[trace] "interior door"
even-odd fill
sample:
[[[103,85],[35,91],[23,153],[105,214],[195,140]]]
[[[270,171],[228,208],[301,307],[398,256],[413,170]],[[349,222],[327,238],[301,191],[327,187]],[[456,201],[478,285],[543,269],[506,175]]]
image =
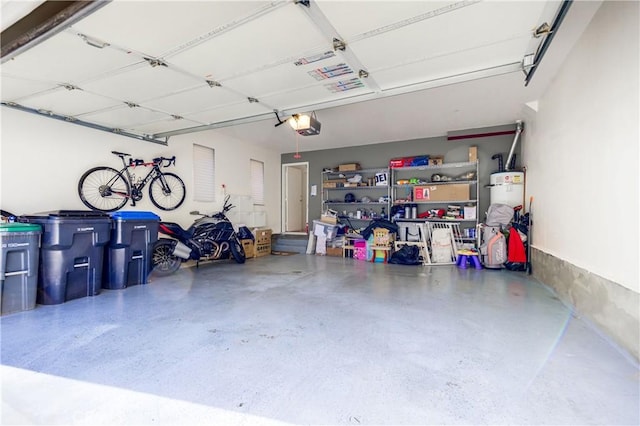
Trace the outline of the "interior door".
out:
[[[302,214],[302,204],[303,200],[302,189],[302,179],[303,175],[301,170],[297,167],[287,167],[287,207],[286,216],[287,220],[285,232],[303,232],[304,228]]]

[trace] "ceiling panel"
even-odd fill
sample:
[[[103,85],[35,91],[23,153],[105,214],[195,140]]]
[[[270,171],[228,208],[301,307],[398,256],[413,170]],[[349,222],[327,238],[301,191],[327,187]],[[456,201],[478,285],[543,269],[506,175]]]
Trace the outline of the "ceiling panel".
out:
[[[266,97],[278,94],[295,93],[302,89],[314,86],[323,86],[327,83],[357,77],[357,70],[350,67],[339,54],[328,59],[316,63],[297,66],[292,63],[287,63],[256,73],[230,80],[225,82],[225,86],[238,91],[246,91],[262,101]],[[322,96],[327,99],[331,99],[331,96]],[[325,95],[330,93],[327,89]]]
[[[224,121],[236,119],[239,117],[249,117],[272,113],[272,110],[258,103],[247,103],[236,104],[197,113],[185,115],[185,118],[199,122],[212,123],[224,122]]]
[[[143,106],[149,107],[153,109],[179,115],[190,113],[194,113],[209,109],[216,106],[222,106],[242,102],[246,100],[244,97],[223,87],[211,87],[207,85],[203,85],[193,89],[143,102]]]
[[[460,5],[466,2],[454,1],[371,1],[367,2],[351,1],[317,0],[317,5],[339,34],[348,41],[354,37],[378,28],[382,28],[395,23],[431,13],[440,14],[453,8],[456,4]],[[365,15],[367,19],[357,19]]]
[[[17,76],[44,81],[63,83],[79,84],[87,79],[140,62],[140,59],[117,50],[105,48],[101,49],[89,45],[81,37],[69,32],[61,32],[56,35],[19,55],[13,59],[2,64],[2,74]]]
[[[280,105],[279,110],[284,110],[298,112],[302,109],[306,111],[305,107],[318,103],[329,102],[336,102],[348,98],[361,96],[374,93],[370,89],[363,87],[335,93],[331,93],[328,88],[321,86],[310,86],[296,90],[289,93],[281,93],[263,97],[260,101],[270,105]],[[340,80],[325,84],[339,84]]]
[[[166,114],[150,110],[140,107],[130,107],[126,106],[118,108],[79,116],[83,120],[109,127],[116,128],[126,128],[135,129],[135,125],[148,123],[161,120],[168,118]]]
[[[517,39],[522,41],[520,49],[516,52],[520,60],[524,57],[525,50],[531,37],[531,30],[539,25],[538,18],[544,6],[544,2],[520,4],[521,2],[489,2],[475,4],[437,17],[355,42],[350,45],[356,55],[372,73],[380,69],[422,58],[426,59],[444,54],[462,52],[472,52],[474,49],[493,44],[499,44],[501,49],[510,46],[503,41]],[[510,12],[508,8],[519,8],[518,13]],[[520,16],[521,11],[526,14]],[[494,62],[499,63],[497,57]],[[514,55],[512,50],[509,55]]]
[[[10,76],[0,73],[1,81],[1,93],[3,101],[11,102],[32,94],[42,92],[53,89],[57,87],[54,83],[48,82],[37,81],[16,77]]]
[[[223,82],[227,79],[252,71],[256,72],[269,66],[275,65],[288,58],[296,58],[308,52],[318,52],[330,48],[330,42],[309,20],[302,12],[299,5],[290,2],[288,5],[222,34],[189,50],[167,57],[168,61],[199,76]]]
[[[136,126],[135,130],[140,133],[149,135],[153,135],[159,133],[200,126],[206,124],[185,119],[166,118],[166,119],[152,122]]]
[[[383,89],[388,90],[396,87],[455,76],[501,65],[517,63],[523,59],[516,52],[522,48],[522,40],[515,39],[501,44],[494,44],[465,51],[435,56],[426,60],[418,59],[414,62],[376,71],[374,75],[377,81]]]
[[[252,12],[265,8],[265,2],[247,1],[114,1],[105,7],[74,25],[74,29],[119,46],[124,47],[159,58],[168,52],[213,30],[221,28],[236,20],[241,19]]]
[[[117,101],[80,90],[68,90],[64,88],[60,88],[56,90],[48,92],[39,96],[35,96],[28,99],[28,105],[32,108],[53,111],[59,114],[69,116],[75,116],[79,114],[96,111],[122,104]]]
[[[131,102],[141,102],[147,99],[152,99],[164,95],[169,95],[185,89],[205,85],[206,83],[163,66],[151,66],[145,63],[145,66],[125,72],[116,73],[107,77],[84,84],[81,88],[95,93]]]

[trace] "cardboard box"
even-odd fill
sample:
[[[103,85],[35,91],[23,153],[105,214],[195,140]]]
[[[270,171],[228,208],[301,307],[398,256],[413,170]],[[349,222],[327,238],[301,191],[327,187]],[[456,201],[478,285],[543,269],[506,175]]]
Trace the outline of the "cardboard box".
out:
[[[326,214],[322,214],[321,217],[321,222],[333,225],[336,225],[338,222],[338,218],[334,215]]]
[[[477,146],[470,146],[469,148],[468,157],[468,161],[471,162],[477,162],[478,158],[478,153]]]
[[[258,229],[254,231],[255,237],[255,243],[256,245],[263,244],[271,244],[271,237],[272,233],[271,229]]]
[[[353,171],[360,170],[361,168],[359,163],[345,163],[347,164],[342,164],[338,166],[338,171],[342,172],[345,171]]]
[[[260,244],[255,244],[255,257],[260,257],[271,254],[271,243],[269,242],[270,243]]]
[[[323,181],[323,188],[339,188],[344,186],[346,184],[339,182],[329,182],[325,181],[324,183]]]
[[[326,249],[326,255],[329,256],[338,257],[342,257],[343,255],[343,251],[342,247],[331,247],[327,246]]]
[[[475,206],[464,206],[463,211],[463,215],[464,219],[476,219],[477,215],[477,207]]]
[[[390,168],[394,168],[411,167],[415,158],[414,156],[409,156],[411,157],[404,157],[391,159],[389,165]]]
[[[243,239],[241,240],[240,240],[244,250],[246,259],[251,258],[255,257],[255,252],[254,241],[250,239]]]
[[[458,201],[469,200],[470,185],[468,184],[457,183],[455,184],[427,185],[414,187],[413,200],[416,201]]]
[[[428,165],[431,166],[438,166],[443,164],[444,160],[444,156],[430,156],[428,160]]]

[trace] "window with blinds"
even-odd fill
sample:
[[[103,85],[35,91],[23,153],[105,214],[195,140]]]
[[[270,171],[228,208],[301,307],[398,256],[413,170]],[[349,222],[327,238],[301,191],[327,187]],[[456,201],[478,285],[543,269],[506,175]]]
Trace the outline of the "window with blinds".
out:
[[[193,149],[194,191],[193,189],[194,201],[212,202],[215,201],[215,153],[214,149],[200,145],[194,144]]]
[[[254,205],[264,205],[264,163],[260,161],[254,160],[250,160],[251,184],[251,193]]]

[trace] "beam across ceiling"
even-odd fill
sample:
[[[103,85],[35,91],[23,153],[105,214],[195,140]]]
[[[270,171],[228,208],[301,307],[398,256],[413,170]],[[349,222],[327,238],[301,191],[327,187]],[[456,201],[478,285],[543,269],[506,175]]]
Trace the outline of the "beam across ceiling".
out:
[[[27,15],[3,31],[0,38],[1,48],[0,55],[3,63],[23,51],[28,49],[52,36],[63,29],[109,3],[110,0],[102,0],[98,1],[46,1]]]

